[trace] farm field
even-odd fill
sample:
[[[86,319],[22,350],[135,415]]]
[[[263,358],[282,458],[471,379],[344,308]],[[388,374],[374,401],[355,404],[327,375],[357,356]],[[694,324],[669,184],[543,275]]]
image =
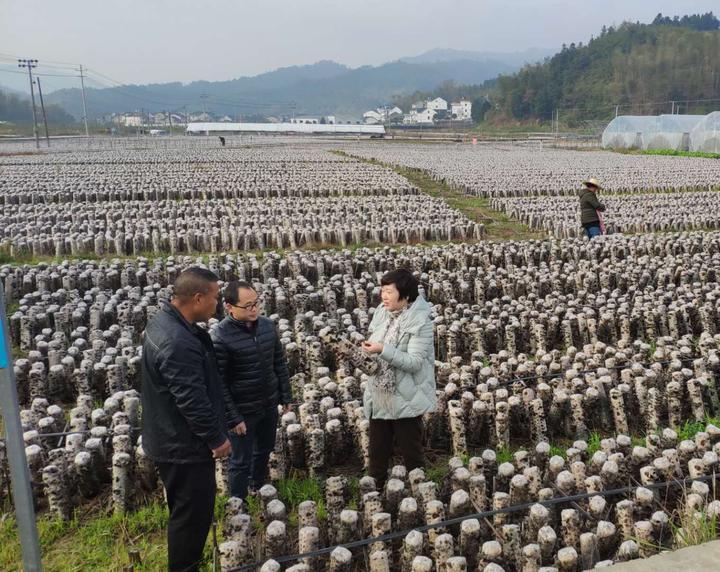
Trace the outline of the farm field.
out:
[[[717,539],[720,508],[716,474],[720,466],[720,163],[717,159],[550,149],[534,144],[408,144],[336,139],[256,138],[219,148],[216,139],[176,137],[156,140],[119,139],[67,142],[39,154],[5,142],[0,149],[0,278],[4,291],[26,447],[47,570],[163,570],[166,515],[157,474],[138,437],[143,415],[139,395],[141,334],[182,269],[202,263],[225,281],[251,280],[282,337],[296,403],[282,418],[270,465],[271,481],[246,503],[228,497],[227,462],[218,462],[217,549],[208,540],[206,569],[215,562],[225,570],[520,571],[593,569]],[[433,308],[438,409],[425,417],[428,466],[412,471],[396,464],[383,491],[364,473],[368,459],[368,423],[361,405],[366,378],[350,349],[364,339],[380,297],[379,276],[397,267],[415,271]],[[589,242],[579,226],[577,191],[589,176],[603,182],[609,234]],[[0,443],[0,570],[20,569],[4,444]],[[212,330],[222,318],[222,306],[205,327]]]

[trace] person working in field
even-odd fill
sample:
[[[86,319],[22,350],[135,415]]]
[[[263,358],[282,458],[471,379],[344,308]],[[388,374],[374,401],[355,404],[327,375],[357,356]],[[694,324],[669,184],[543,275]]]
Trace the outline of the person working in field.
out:
[[[604,226],[601,213],[606,210],[605,205],[598,200],[597,191],[602,189],[597,179],[592,178],[583,182],[583,189],[579,192],[580,204],[580,220],[581,224],[585,230],[587,236],[591,239],[597,236],[604,234]]]

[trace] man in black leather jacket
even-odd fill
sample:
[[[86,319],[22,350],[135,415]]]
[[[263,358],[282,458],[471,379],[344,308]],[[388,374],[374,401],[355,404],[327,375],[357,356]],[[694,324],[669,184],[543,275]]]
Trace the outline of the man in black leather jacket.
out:
[[[198,570],[213,516],[216,488],[214,459],[228,456],[231,449],[223,419],[224,413],[222,392],[212,342],[208,333],[197,326],[195,322],[207,322],[216,312],[219,293],[218,278],[210,271],[196,266],[182,272],[175,281],[173,296],[149,322],[144,333],[142,356],[142,394],[143,416],[142,445],[148,456],[155,461],[166,491],[170,514],[168,526],[168,565],[171,572],[192,572]]]
[[[230,430],[232,449],[229,474],[231,495],[243,499],[247,497],[249,487],[258,488],[263,485],[267,477],[267,468],[269,457],[274,448],[278,418],[278,405],[282,403],[285,412],[290,410],[292,399],[288,370],[282,346],[275,326],[271,320],[259,315],[260,298],[254,288],[247,282],[231,281],[223,291],[225,307],[229,315],[211,332],[217,358],[225,404],[227,426]]]

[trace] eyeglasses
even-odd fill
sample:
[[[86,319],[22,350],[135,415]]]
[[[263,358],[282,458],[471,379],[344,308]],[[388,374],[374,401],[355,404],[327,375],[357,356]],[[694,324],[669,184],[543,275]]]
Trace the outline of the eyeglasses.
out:
[[[251,310],[259,307],[262,305],[262,301],[258,298],[253,302],[245,305],[241,305],[229,303],[228,304],[234,307],[246,310]]]

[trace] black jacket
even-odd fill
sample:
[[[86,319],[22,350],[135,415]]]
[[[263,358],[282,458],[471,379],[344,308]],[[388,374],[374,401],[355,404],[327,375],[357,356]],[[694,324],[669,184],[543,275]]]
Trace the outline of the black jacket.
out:
[[[273,321],[261,316],[250,328],[246,323],[227,316],[211,333],[215,349],[225,401],[226,419],[228,427],[232,428],[244,420],[245,416],[259,413],[271,407],[292,402],[292,397],[287,366],[282,345]]]
[[[604,212],[606,209],[605,205],[598,200],[596,193],[589,189],[585,188],[579,192],[580,199],[581,219],[581,224],[583,225],[591,223],[599,222],[599,217],[596,211]]]
[[[142,396],[143,416],[142,439],[143,447],[148,456],[156,462],[179,463],[195,463],[213,460],[211,450],[223,444],[227,437],[223,421],[224,411],[222,394],[212,342],[208,333],[186,321],[180,312],[169,303],[165,303],[160,311],[150,320],[144,333],[142,357]]]

